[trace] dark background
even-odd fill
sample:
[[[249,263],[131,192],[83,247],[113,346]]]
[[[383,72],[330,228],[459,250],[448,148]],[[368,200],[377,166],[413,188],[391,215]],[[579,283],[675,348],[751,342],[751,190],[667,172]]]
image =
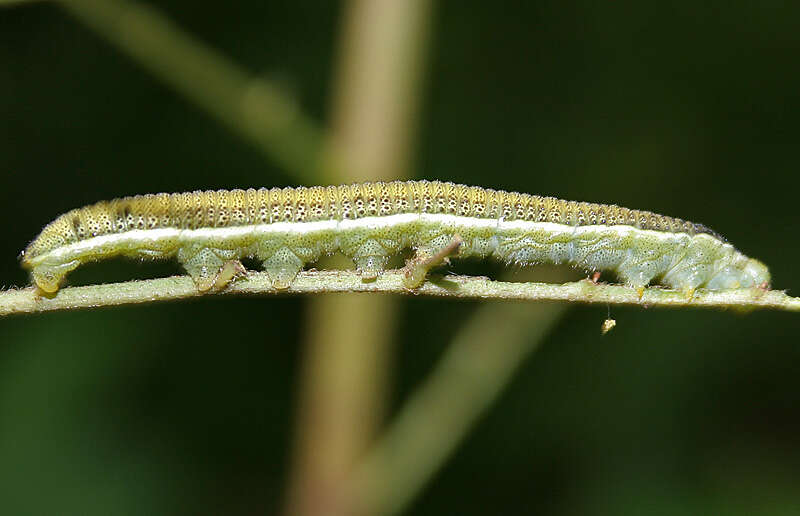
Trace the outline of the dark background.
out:
[[[415,176],[643,208],[708,224],[771,268],[774,286],[798,294],[798,142],[800,138],[800,2],[686,2],[441,2],[435,10],[413,168]],[[411,509],[412,514],[787,514],[800,512],[800,315],[787,313],[611,308],[619,327],[603,339],[598,332],[606,307],[576,307],[564,318]],[[4,514],[249,514],[281,508],[288,469],[305,298],[219,299],[0,319],[0,511]],[[42,227],[61,212],[93,201],[137,193],[295,184],[289,174],[55,6],[39,4],[0,11],[0,285],[27,285],[15,256]],[[341,5],[327,1],[203,3],[177,0],[155,3],[187,30],[249,70],[281,83],[316,120],[325,121]],[[395,408],[434,365],[453,332],[451,322],[468,318],[478,303],[412,298],[404,299],[393,374]],[[69,278],[75,284],[177,273],[177,265],[113,263],[82,268]]]

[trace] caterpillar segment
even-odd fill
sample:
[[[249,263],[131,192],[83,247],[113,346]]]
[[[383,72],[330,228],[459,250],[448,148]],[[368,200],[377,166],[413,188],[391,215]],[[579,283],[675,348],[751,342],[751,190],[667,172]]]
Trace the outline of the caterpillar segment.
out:
[[[431,263],[426,260],[443,252],[453,257],[485,257],[519,265],[566,264],[590,272],[611,271],[626,285],[641,290],[652,282],[685,291],[689,297],[698,288],[717,290],[769,286],[769,270],[759,261],[745,256],[708,227],[672,217],[610,205],[572,201],[435,181],[395,181],[336,186],[207,191],[127,197],[72,210],[49,223],[21,254],[21,265],[30,271],[33,283],[44,293],[55,294],[68,273],[82,264],[119,255],[149,259],[176,258],[202,291],[219,290],[245,271],[239,260],[250,257],[260,261],[276,289],[286,289],[305,265],[337,251],[349,256],[365,281],[375,279],[393,257],[406,248],[413,248],[418,255],[412,262],[420,265],[408,275],[410,289],[422,283]]]

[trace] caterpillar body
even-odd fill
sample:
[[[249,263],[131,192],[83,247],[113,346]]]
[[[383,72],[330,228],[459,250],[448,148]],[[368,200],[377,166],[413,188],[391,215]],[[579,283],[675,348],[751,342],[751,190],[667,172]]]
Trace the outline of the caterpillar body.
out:
[[[245,257],[260,260],[276,288],[287,288],[304,265],[336,250],[351,257],[364,278],[373,278],[383,270],[391,256],[408,247],[415,249],[418,256],[433,256],[459,236],[462,242],[454,256],[492,257],[515,264],[563,263],[589,271],[613,271],[625,284],[640,289],[653,282],[692,293],[699,287],[716,290],[770,285],[770,275],[764,264],[741,253],[708,227],[683,220],[617,206],[573,201],[434,181],[393,181],[338,186],[206,191],[144,195],[101,202],[65,213],[46,226],[21,254],[21,265],[30,270],[33,283],[44,293],[56,293],[66,274],[83,263],[118,255],[158,259],[176,257],[202,291],[224,286],[234,275],[229,265]]]

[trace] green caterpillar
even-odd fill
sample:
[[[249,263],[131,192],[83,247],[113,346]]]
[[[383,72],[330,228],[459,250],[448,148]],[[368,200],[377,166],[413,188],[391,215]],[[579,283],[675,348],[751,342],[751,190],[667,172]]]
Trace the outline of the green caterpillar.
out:
[[[279,188],[145,195],[106,201],[65,213],[45,227],[21,255],[22,266],[30,270],[34,284],[44,293],[56,293],[66,274],[81,264],[117,255],[158,259],[176,257],[202,291],[222,287],[242,268],[238,260],[246,257],[260,259],[275,288],[287,288],[304,265],[336,251],[352,257],[363,277],[372,279],[384,269],[390,257],[405,248],[414,248],[419,256],[433,256],[458,237],[462,240],[455,257],[491,257],[514,264],[563,263],[589,271],[612,271],[628,286],[641,289],[654,282],[691,293],[702,287],[713,290],[769,286],[770,273],[764,264],[742,254],[706,226],[656,214],[609,205],[580,202],[432,181],[395,181],[324,187]]]

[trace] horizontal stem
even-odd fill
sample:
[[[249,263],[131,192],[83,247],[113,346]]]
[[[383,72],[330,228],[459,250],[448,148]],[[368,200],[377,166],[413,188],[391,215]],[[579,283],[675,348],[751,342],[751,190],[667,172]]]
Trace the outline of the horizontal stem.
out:
[[[215,294],[200,294],[189,276],[175,276],[166,278],[63,288],[52,298],[42,297],[31,287],[0,292],[0,316],[18,313],[29,313],[145,303],[217,295],[254,295],[307,294],[341,292],[374,292],[470,299],[494,299],[540,301],[561,301],[642,306],[732,308],[741,310],[766,309],[800,311],[800,299],[786,295],[783,291],[766,291],[754,288],[722,291],[698,290],[690,300],[683,292],[657,287],[646,288],[641,298],[636,289],[621,285],[594,283],[588,280],[559,284],[526,282],[522,283],[494,281],[484,277],[454,276],[432,277],[417,289],[409,290],[403,284],[404,273],[400,270],[386,271],[374,281],[364,281],[356,272],[347,270],[319,271],[302,271],[287,290],[272,289],[270,277],[264,272],[249,272],[246,278],[238,280],[223,291]]]

